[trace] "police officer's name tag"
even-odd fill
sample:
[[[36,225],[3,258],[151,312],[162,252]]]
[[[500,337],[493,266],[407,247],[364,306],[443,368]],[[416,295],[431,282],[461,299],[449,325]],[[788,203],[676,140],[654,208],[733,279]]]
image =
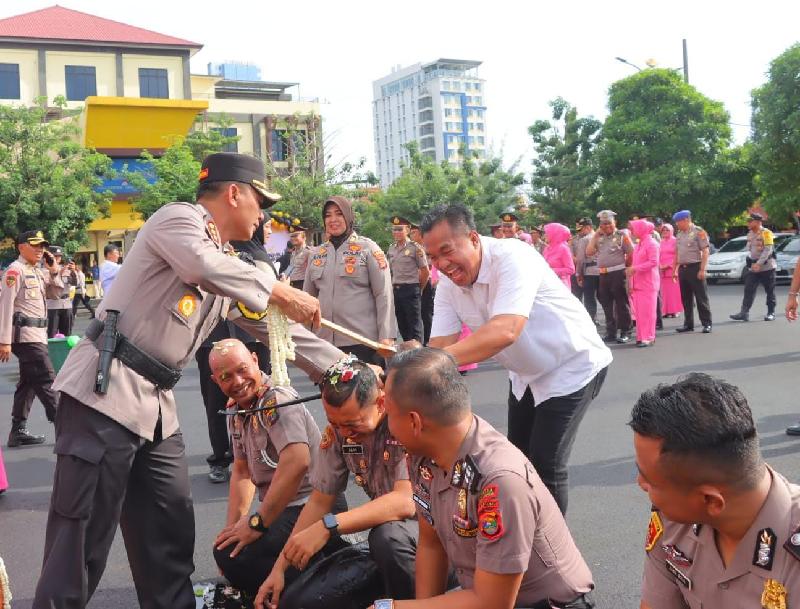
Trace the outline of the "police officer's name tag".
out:
[[[363,455],[364,453],[363,445],[359,444],[343,444],[342,447],[342,454],[349,455]]]
[[[666,559],[665,564],[668,571],[675,577],[678,582],[689,590],[693,589],[692,588],[692,583],[691,579],[678,569],[678,568],[670,559]]]

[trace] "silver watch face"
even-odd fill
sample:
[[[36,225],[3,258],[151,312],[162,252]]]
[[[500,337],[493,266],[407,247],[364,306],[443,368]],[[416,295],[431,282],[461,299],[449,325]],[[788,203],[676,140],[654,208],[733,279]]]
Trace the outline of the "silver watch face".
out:
[[[374,602],[374,609],[393,609],[393,599],[379,599]]]

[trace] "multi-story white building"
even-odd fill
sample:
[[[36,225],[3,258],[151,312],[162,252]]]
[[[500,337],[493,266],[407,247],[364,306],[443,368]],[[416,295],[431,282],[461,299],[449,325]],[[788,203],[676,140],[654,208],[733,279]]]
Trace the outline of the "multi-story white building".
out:
[[[427,64],[417,64],[404,68],[395,68],[390,75],[373,82],[373,113],[376,172],[385,189],[401,174],[401,163],[408,163],[408,153],[405,146],[408,142],[417,141],[421,152],[439,163],[444,160],[457,165],[463,158],[463,151],[485,159],[488,141],[486,127],[485,81],[478,76],[479,61],[440,58]]]

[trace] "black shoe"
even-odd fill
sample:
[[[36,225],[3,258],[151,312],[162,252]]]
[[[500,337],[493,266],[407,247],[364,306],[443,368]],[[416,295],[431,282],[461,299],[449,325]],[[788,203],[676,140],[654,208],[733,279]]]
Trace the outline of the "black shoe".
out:
[[[678,333],[693,332],[695,328],[691,327],[688,327],[685,326],[677,328],[674,330]]]
[[[603,341],[605,342],[612,343],[616,341],[617,340],[616,336],[609,334],[608,334],[603,337]]]
[[[764,321],[773,321],[775,320],[775,316],[774,313],[769,313],[764,317]]]
[[[663,324],[664,323],[657,323],[655,327],[656,330],[662,330],[664,329]]]
[[[627,344],[631,340],[629,335],[624,334],[619,337],[616,341],[619,344]]]
[[[22,426],[10,432],[7,445],[10,448],[21,446],[36,445],[44,443],[46,437],[44,436],[30,434],[24,426]]]
[[[228,482],[230,475],[228,467],[223,466],[219,465],[210,465],[210,471],[208,475],[209,481],[216,484]]]
[[[786,429],[786,433],[787,435],[796,436],[800,436],[800,423],[797,424],[792,426],[791,426]]]
[[[730,319],[736,321],[741,321],[745,322],[749,321],[749,314],[741,312],[740,313],[728,315]]]
[[[707,334],[712,332],[712,327],[711,325],[710,325],[703,326],[702,331],[702,333],[703,333]]]

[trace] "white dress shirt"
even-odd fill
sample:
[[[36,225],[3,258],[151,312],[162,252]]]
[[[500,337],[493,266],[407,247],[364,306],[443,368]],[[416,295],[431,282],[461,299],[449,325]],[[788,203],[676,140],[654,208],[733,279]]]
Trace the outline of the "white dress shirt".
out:
[[[101,286],[104,293],[104,297],[107,296],[109,291],[121,265],[120,264],[107,260],[101,264],[99,273]]]
[[[457,286],[443,274],[436,292],[431,337],[448,336],[460,333],[462,323],[474,331],[495,316],[507,314],[523,316],[528,319],[518,339],[493,357],[509,371],[512,393],[520,400],[529,386],[536,405],[552,397],[569,395],[582,388],[613,360],[611,352],[601,339],[585,308],[556,275],[541,255],[533,248],[518,240],[481,237],[482,258],[477,279],[472,286],[464,288]]]

